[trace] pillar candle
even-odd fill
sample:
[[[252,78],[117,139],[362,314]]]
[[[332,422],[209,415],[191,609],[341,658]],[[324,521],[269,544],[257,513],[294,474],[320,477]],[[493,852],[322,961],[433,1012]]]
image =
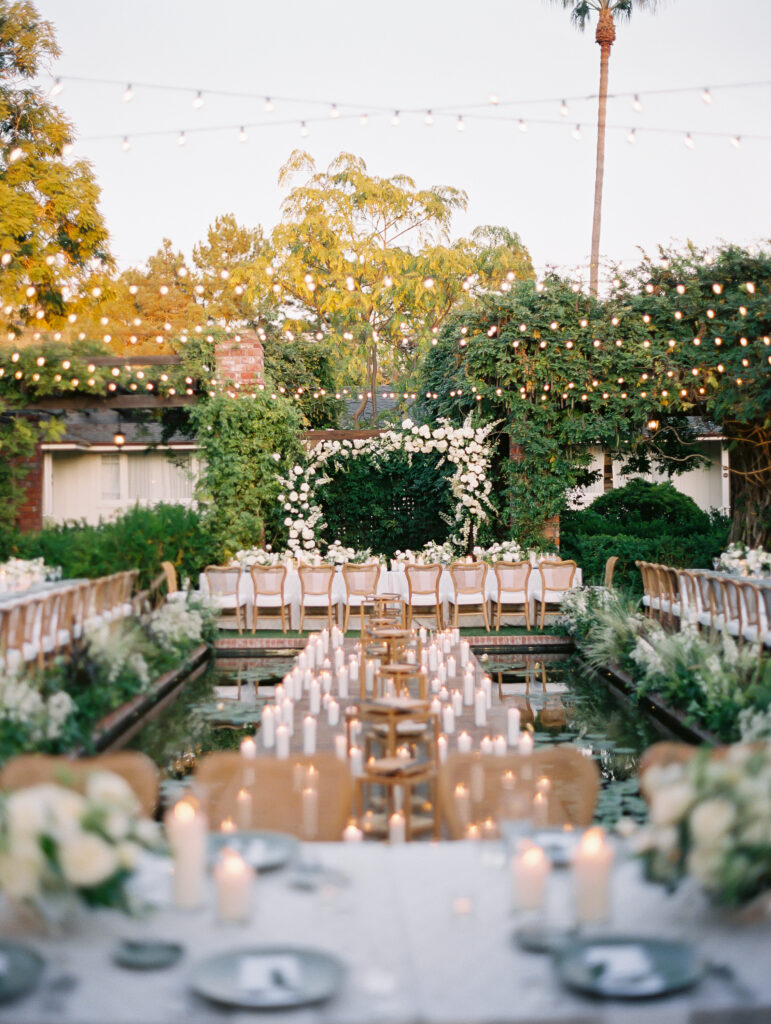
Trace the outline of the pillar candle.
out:
[[[303,649],[298,656],[297,663],[300,668],[304,670],[308,665],[308,657],[307,652]]]
[[[281,721],[288,727],[290,736],[294,734],[294,702],[288,697],[281,702]]]
[[[460,642],[459,661],[461,667],[465,667],[469,663],[470,646],[469,641],[463,640]]]
[[[351,773],[354,777],[360,777],[363,773],[363,750],[357,746],[352,746],[349,751],[349,761]]]
[[[309,709],[311,714],[315,715],[319,714],[321,706],[321,687],[319,681],[316,679],[312,679],[309,689]]]
[[[454,678],[456,674],[457,670],[457,665],[456,658],[452,655],[450,655],[447,660],[447,678]]]
[[[438,653],[436,644],[431,644],[428,649],[428,667],[431,672],[436,672],[438,665]]]
[[[308,667],[304,672],[303,679],[303,690],[308,691],[311,682],[313,678],[313,672],[312,668]]]
[[[351,655],[349,658],[349,679],[352,680],[356,679],[359,675],[359,658],[355,655]]]
[[[454,627],[452,630],[452,643],[455,647],[459,644],[460,640],[460,631],[458,627]]]
[[[532,820],[535,828],[545,828],[548,823],[548,795],[542,792],[536,792],[533,798],[532,813]]]
[[[334,737],[334,751],[337,758],[342,761],[346,760],[348,756],[347,741],[345,734],[341,734]]]
[[[592,827],[585,832],[573,857],[573,873],[576,913],[579,922],[600,922],[608,920],[610,909],[610,889],[613,861],[613,851],[605,837],[604,830],[599,827]]]
[[[475,725],[478,727],[485,726],[487,717],[486,714],[487,706],[485,692],[481,687],[476,690],[474,699],[475,719]]]
[[[395,811],[390,817],[388,831],[389,843],[394,844],[404,843],[406,839],[406,825],[404,815],[399,811]]]
[[[518,751],[521,755],[528,756],[532,754],[534,746],[534,741],[531,733],[528,730],[521,732],[518,745]]]
[[[449,701],[450,697],[449,691],[445,685],[440,688],[438,696],[441,702],[445,702]]]
[[[251,912],[251,894],[254,871],[235,850],[225,847],[214,869],[217,913],[219,920],[240,922],[248,920]]]
[[[280,705],[283,700],[287,695],[284,685],[280,683],[275,688],[274,695],[274,699],[276,704]]]
[[[438,693],[440,689],[441,685],[439,678],[437,676],[433,676],[431,680],[430,688],[433,693]]]
[[[456,717],[458,717],[462,714],[463,706],[463,697],[459,689],[454,689],[451,694],[452,707]]]
[[[453,643],[452,632],[447,630],[443,635],[442,640],[442,649],[445,654],[449,654],[452,648]]]
[[[321,631],[320,638],[323,650],[326,655],[329,647],[330,634],[326,626]]]
[[[275,740],[276,756],[280,759],[286,759],[289,757],[290,743],[290,734],[287,726],[282,723],[276,727]]]
[[[207,823],[205,815],[189,800],[180,800],[172,809],[166,817],[166,829],[174,860],[173,883],[173,897],[175,906],[184,909],[191,909],[199,907],[203,901],[207,842]]]
[[[425,627],[420,627],[418,633],[419,639],[421,644],[425,644],[427,640],[427,631]]]
[[[493,741],[493,751],[496,756],[505,756],[507,752],[507,747],[506,738],[502,735],[498,734]]]
[[[303,720],[303,752],[306,756],[314,754],[316,750],[317,728],[317,723],[315,718],[311,715],[307,715]]]
[[[514,903],[519,910],[538,910],[543,906],[547,879],[552,865],[540,846],[526,842],[519,846],[511,861]]]
[[[420,653],[420,664],[422,669],[428,669],[428,651],[424,648]]]
[[[443,731],[447,734],[452,734],[455,730],[455,714],[452,705],[448,703],[442,708],[442,725]]]
[[[240,831],[247,831],[251,829],[252,817],[252,798],[250,793],[247,789],[243,788],[237,793],[236,816],[237,826]]]
[[[464,730],[458,735],[458,752],[464,754],[470,753],[472,748],[472,740],[470,734]]]
[[[493,742],[489,736],[484,736],[480,742],[480,752],[485,755],[491,755],[493,752]]]
[[[415,649],[408,649],[406,652],[406,662],[411,665],[415,665],[417,661]]]
[[[241,741],[240,748],[241,755],[246,761],[251,761],[255,759],[257,754],[257,749],[255,741],[252,737],[246,737]]]
[[[314,840],[318,834],[318,789],[314,786],[307,786],[302,789],[301,796],[302,830],[303,838],[307,840]]]
[[[439,698],[435,696],[430,703],[430,710],[432,714],[436,715],[440,715],[442,712],[442,706],[441,702]]]
[[[344,652],[341,647],[336,647],[335,651],[334,660],[334,664],[335,670],[338,674],[344,663]]]
[[[367,692],[371,692],[373,688],[375,672],[375,667],[374,662],[371,658],[366,661],[365,672],[365,687]]]
[[[340,698],[347,699],[349,694],[349,672],[347,667],[344,664],[339,671],[337,676],[338,688],[338,694]]]
[[[473,670],[468,669],[464,675],[463,698],[464,705],[469,707],[474,705],[474,675]]]
[[[446,762],[448,751],[448,740],[444,735],[440,735],[437,740],[437,754],[439,764]]]
[[[445,662],[440,662],[437,669],[437,675],[442,685],[446,684],[447,678],[447,668]]]
[[[464,783],[457,783],[454,789],[453,797],[456,810],[462,826],[465,828],[469,822],[471,810],[471,803],[469,789]]]
[[[354,821],[351,821],[343,831],[342,837],[344,842],[361,842],[363,839],[363,834],[362,830],[358,828]]]
[[[260,733],[262,740],[262,744],[265,749],[271,749],[275,742],[275,716],[273,706],[266,704],[261,711],[261,729]]]
[[[327,718],[329,726],[335,726],[339,723],[340,713],[340,706],[337,701],[331,698],[327,706]]]
[[[517,746],[519,742],[520,734],[521,713],[518,707],[510,707],[507,711],[507,738],[509,746]]]
[[[485,693],[486,705],[487,710],[490,710],[492,706],[492,679],[487,675],[482,678],[482,687]]]

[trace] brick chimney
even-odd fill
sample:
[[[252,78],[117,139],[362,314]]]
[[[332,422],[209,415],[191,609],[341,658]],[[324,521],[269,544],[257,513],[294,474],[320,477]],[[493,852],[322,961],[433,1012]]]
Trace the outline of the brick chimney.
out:
[[[217,379],[225,383],[230,382],[241,390],[250,390],[264,382],[264,351],[261,341],[253,331],[242,331],[227,340],[217,344],[215,348]]]

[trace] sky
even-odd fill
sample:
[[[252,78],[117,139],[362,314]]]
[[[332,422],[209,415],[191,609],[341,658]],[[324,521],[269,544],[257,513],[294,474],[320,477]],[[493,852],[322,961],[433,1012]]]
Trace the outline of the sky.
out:
[[[102,190],[102,206],[120,267],[143,263],[167,238],[188,256],[218,215],[232,212],[241,224],[271,229],[282,216],[278,171],[295,147],[306,149],[322,169],[341,151],[355,152],[375,175],[409,174],[419,187],[450,185],[466,190],[469,205],[453,222],[452,237],[468,234],[476,225],[502,224],[519,234],[539,271],[554,266],[586,280],[593,202],[597,109],[600,51],[594,40],[594,22],[581,34],[560,5],[541,0],[389,0],[130,0],[35,0],[40,13],[53,22],[63,54],[50,70],[63,84],[55,100],[76,125],[78,141],[73,155],[90,159]],[[723,0],[662,0],[655,13],[640,11],[618,26],[610,64],[610,92],[627,94],[610,100],[606,160],[601,253],[605,259],[630,263],[664,243],[761,243],[770,236],[771,80],[767,53],[771,30],[770,0],[745,0],[737,9]],[[740,136],[740,147],[702,132]],[[121,98],[129,82],[135,93],[130,103]],[[196,90],[202,90],[203,107],[193,107]],[[274,111],[264,112],[265,96],[273,97]],[[639,94],[643,110],[636,111],[631,94]],[[398,127],[391,124],[394,109],[401,111]],[[343,117],[329,117],[333,102]],[[755,82],[763,86],[721,88]],[[430,108],[434,124],[423,123]],[[683,144],[689,131],[695,146]],[[304,119],[310,134],[299,134]]]

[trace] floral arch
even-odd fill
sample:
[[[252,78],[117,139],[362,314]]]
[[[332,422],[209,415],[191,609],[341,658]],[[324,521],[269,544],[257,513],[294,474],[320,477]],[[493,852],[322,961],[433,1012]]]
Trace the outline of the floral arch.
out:
[[[497,424],[489,423],[482,427],[472,428],[469,415],[461,427],[454,427],[446,418],[439,418],[437,426],[416,425],[409,418],[403,421],[400,429],[387,430],[379,436],[365,439],[321,440],[310,450],[304,465],[295,465],[286,477],[278,477],[284,491],[279,497],[286,515],[284,520],[289,532],[288,548],[297,553],[314,550],[326,525],[318,501],[319,490],[331,479],[329,472],[343,468],[347,459],[367,456],[378,466],[385,466],[394,452],[403,451],[408,455],[437,453],[439,466],[446,462],[456,466],[449,482],[454,504],[452,526],[454,543],[464,546],[493,506],[489,497],[492,487],[488,474],[492,451],[489,436]]]

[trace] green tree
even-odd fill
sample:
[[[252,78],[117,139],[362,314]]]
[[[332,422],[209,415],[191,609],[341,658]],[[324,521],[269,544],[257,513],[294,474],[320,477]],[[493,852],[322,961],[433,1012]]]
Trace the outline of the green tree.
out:
[[[0,0],[0,255],[0,303],[8,332],[18,334],[29,324],[55,327],[88,308],[99,296],[92,293],[89,281],[94,271],[110,264],[107,230],[98,207],[99,189],[89,164],[82,160],[68,162],[65,155],[73,141],[73,128],[58,109],[31,81],[60,53],[51,24],[41,18],[32,2]]]
[[[374,419],[379,372],[395,380],[413,372],[451,311],[472,292],[496,286],[499,282],[533,275],[530,258],[516,235],[479,236],[477,240],[447,241],[452,214],[466,205],[465,192],[444,185],[420,191],[407,175],[383,178],[370,175],[363,160],[342,152],[325,171],[318,171],[309,154],[295,151],[281,172],[280,183],[288,184],[298,175],[305,175],[305,182],[292,188],[283,203],[283,219],[272,234],[273,258],[263,271],[287,340],[300,336],[329,340],[342,355],[347,371],[366,382],[371,399],[365,396],[356,414],[356,421],[371,400]]]
[[[598,102],[596,165],[590,265],[590,292],[597,296],[598,288],[601,219],[605,156],[605,140],[610,52],[616,37],[615,19],[629,19],[634,8],[653,10],[657,5],[657,0],[551,0],[571,11],[572,20],[582,32],[593,11],[598,15],[595,39],[600,48],[600,78]]]

